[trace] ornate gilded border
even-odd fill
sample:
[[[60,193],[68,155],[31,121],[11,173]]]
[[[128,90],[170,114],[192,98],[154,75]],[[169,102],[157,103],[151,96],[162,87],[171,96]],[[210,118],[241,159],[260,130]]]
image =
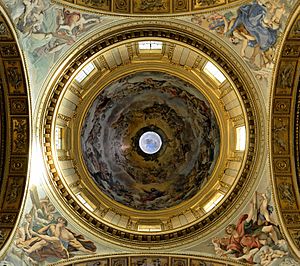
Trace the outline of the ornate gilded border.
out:
[[[0,123],[1,127],[0,152],[0,180],[1,184],[0,199],[0,250],[6,243],[15,228],[23,201],[27,178],[27,174],[29,159],[30,134],[29,97],[22,58],[13,30],[9,23],[0,11],[0,105],[1,103],[0,114],[1,119]]]
[[[229,4],[230,6],[239,4],[246,1],[236,0],[55,0],[55,2],[64,5],[70,5],[74,7],[81,8],[89,9],[94,12],[102,12],[107,14],[127,16],[156,16],[158,15],[163,16],[192,14],[197,12],[201,12],[208,11],[214,8],[224,7]]]
[[[43,124],[43,138],[42,140],[45,151],[45,156],[48,166],[48,171],[53,184],[56,189],[77,215],[90,227],[96,230],[98,234],[112,239],[112,241],[124,242],[139,246],[143,244],[150,245],[161,245],[185,239],[192,236],[196,236],[205,231],[221,217],[232,209],[243,192],[248,189],[250,184],[254,183],[253,175],[256,159],[256,155],[260,154],[258,142],[260,129],[260,120],[259,112],[256,108],[253,97],[249,91],[253,91],[253,83],[246,77],[243,70],[233,65],[231,57],[216,49],[212,43],[209,43],[196,34],[185,32],[180,32],[175,29],[171,29],[167,26],[162,26],[158,24],[153,25],[149,24],[123,27],[122,32],[112,29],[108,34],[104,34],[100,37],[95,37],[93,43],[88,46],[81,52],[74,56],[72,60],[56,80],[49,95],[51,95],[45,110]],[[140,37],[157,37],[171,39],[187,44],[212,58],[221,66],[234,83],[243,101],[247,114],[249,129],[249,147],[244,168],[240,178],[236,185],[223,203],[212,213],[204,219],[188,227],[180,229],[174,232],[162,234],[141,234],[131,233],[114,228],[94,218],[90,215],[79,205],[76,202],[66,189],[62,180],[58,173],[53,160],[53,155],[51,137],[52,127],[54,126],[53,119],[55,115],[57,104],[60,99],[60,95],[67,87],[74,72],[88,59],[103,49],[122,41],[138,39]]]
[[[275,81],[272,92],[271,127],[271,162],[273,174],[272,179],[275,190],[275,195],[282,222],[285,225],[284,230],[288,237],[295,253],[299,256],[300,244],[300,204],[299,181],[300,163],[299,144],[300,114],[300,84],[299,80],[300,72],[300,15],[294,21],[285,39],[279,59],[277,70],[275,74]]]
[[[91,78],[92,82],[88,82],[79,90],[85,95],[81,96],[78,90],[80,101],[73,114],[68,113],[70,123],[67,127],[72,131],[71,144],[72,149],[68,150],[69,159],[73,164],[74,170],[78,179],[66,183],[65,187],[72,193],[76,194],[80,192],[82,196],[87,192],[92,196],[88,197],[94,205],[97,206],[92,215],[96,215],[100,219],[107,214],[112,215],[114,214],[129,218],[125,229],[129,231],[137,231],[137,224],[142,221],[154,219],[157,224],[158,220],[162,226],[161,233],[175,230],[170,219],[178,218],[188,212],[197,220],[203,219],[207,212],[200,211],[210,195],[217,191],[216,186],[223,187],[219,190],[226,196],[233,185],[229,185],[221,180],[226,171],[226,167],[233,161],[239,162],[241,166],[235,169],[237,174],[230,176],[235,180],[239,178],[240,169],[242,169],[244,160],[244,150],[235,154],[233,139],[229,141],[230,133],[234,134],[234,125],[233,121],[236,117],[228,119],[230,115],[221,99],[214,95],[214,91],[219,89],[217,84],[211,85],[207,85],[194,73],[183,68],[177,68],[168,62],[153,62],[145,60],[139,64],[138,60],[133,63],[128,63],[123,67],[115,68],[104,75],[100,71]],[[180,204],[168,209],[148,212],[138,211],[127,207],[110,199],[107,199],[101,195],[101,191],[90,178],[82,157],[82,152],[79,138],[83,120],[90,105],[98,94],[100,90],[104,88],[111,82],[132,73],[136,73],[145,69],[151,71],[159,71],[171,74],[178,77],[192,84],[203,94],[210,103],[218,119],[220,132],[222,141],[218,161],[207,183],[196,196]],[[224,85],[227,89],[222,88],[224,95],[228,92],[234,91],[228,79]],[[185,227],[186,224],[192,224],[195,220],[181,223],[180,227]],[[61,117],[60,109],[58,109],[56,120]],[[100,52],[96,57],[95,61],[103,56]],[[68,89],[74,89],[74,85],[72,81]],[[240,114],[241,120],[245,120],[244,114]],[[61,170],[57,161],[57,171]],[[61,103],[66,99],[64,94]],[[239,103],[239,106],[242,110],[243,106]]]
[[[106,266],[120,266],[141,265],[136,261],[145,261],[145,260],[153,262],[153,260],[157,262],[159,260],[157,264],[153,263],[153,265],[176,266],[185,266],[200,265],[218,266],[249,265],[249,264],[226,258],[219,259],[206,256],[202,256],[188,255],[178,254],[156,253],[155,254],[149,253],[142,253],[140,254],[111,254],[103,256],[94,256],[89,258],[85,257],[78,257],[71,259],[60,261],[56,263],[48,264],[52,266],[56,265],[75,266],[101,265]]]

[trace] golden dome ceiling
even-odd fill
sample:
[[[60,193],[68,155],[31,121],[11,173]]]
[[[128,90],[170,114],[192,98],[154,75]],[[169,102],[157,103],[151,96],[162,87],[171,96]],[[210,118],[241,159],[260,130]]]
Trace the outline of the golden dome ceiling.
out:
[[[116,16],[126,14],[123,22],[114,24],[108,29],[90,35],[72,48],[71,54],[64,57],[65,62],[57,64],[57,70],[44,88],[46,92],[40,101],[41,112],[37,116],[41,126],[39,135],[47,168],[49,192],[69,217],[96,236],[120,246],[130,244],[134,248],[152,248],[180,246],[208,235],[239,208],[262,174],[262,164],[267,161],[265,140],[267,128],[265,110],[261,105],[255,79],[241,60],[222,41],[196,27],[189,28],[187,21],[183,16],[177,22],[172,16],[197,13],[225,5],[235,7],[241,1],[139,1],[55,0],[67,7],[72,7],[74,18],[80,19],[79,9],[88,10],[96,13]],[[281,212],[280,222],[293,224],[283,230],[285,234],[298,238],[294,223],[298,223],[298,207],[297,178],[293,175],[294,161],[299,172],[299,157],[294,158],[294,148],[297,152],[299,137],[298,105],[295,125],[290,125],[289,119],[296,104],[297,92],[292,91],[293,78],[286,80],[287,76],[296,78],[297,52],[288,45],[282,51],[283,62],[279,63],[272,113],[271,154],[274,177],[275,199]],[[296,35],[291,29],[288,41],[294,48]],[[146,94],[149,86],[167,94],[161,97],[158,92]],[[163,44],[161,48],[152,50],[150,42]],[[28,142],[22,159],[27,162]],[[140,17],[146,18],[142,22],[129,17]],[[194,23],[200,16],[188,17]],[[134,102],[141,91],[140,103]],[[152,22],[150,18],[153,14],[159,18]],[[142,44],[150,43],[150,48],[142,48]],[[159,20],[163,16],[169,16],[168,21]],[[14,137],[18,138],[18,129],[14,129]],[[298,144],[293,148],[292,144],[289,138]],[[112,90],[119,83],[123,87]],[[183,113],[175,112],[176,108],[182,109]],[[8,183],[12,189],[16,182]],[[10,96],[10,106],[15,98]],[[201,115],[210,118],[201,120]],[[8,191],[1,196],[10,196]],[[25,187],[25,177],[21,186]],[[194,112],[195,118],[189,115]],[[124,171],[127,176],[124,182]]]
[[[135,26],[123,27],[122,34],[111,30],[108,35],[95,39],[73,57],[66,68],[54,79],[47,97],[48,104],[44,112],[43,144],[46,148],[46,160],[48,164],[49,174],[58,197],[63,197],[70,212],[94,232],[120,244],[130,241],[131,245],[162,245],[163,242],[171,245],[182,238],[187,240],[211,226],[223,215],[230,210],[236,199],[253,179],[250,178],[255,160],[253,155],[258,148],[254,137],[257,125],[255,108],[251,100],[251,81],[242,81],[247,79],[247,73],[241,74],[232,68],[224,55],[218,54],[203,41],[188,34],[178,35],[175,30],[156,26],[155,30],[145,25],[139,25],[140,30]],[[162,141],[162,149],[153,155],[145,154],[137,143],[140,138],[147,130],[157,133]],[[180,150],[166,152],[172,136],[181,140],[174,146]],[[120,157],[117,153],[121,151],[121,145],[129,146],[129,152]],[[169,109],[164,120],[162,117],[163,112],[156,105]],[[185,146],[185,139],[195,139],[192,146]],[[120,173],[125,169],[128,176],[129,184],[124,181],[124,175]],[[165,178],[165,185],[156,181]],[[189,177],[185,180],[181,179],[182,173]],[[162,170],[157,170],[153,165],[160,166]],[[141,167],[146,167],[148,171],[142,171]],[[151,49],[151,42],[157,48]],[[173,64],[179,57],[179,64]],[[142,45],[150,45],[146,50]],[[172,112],[176,107],[180,112]],[[200,141],[202,135],[205,145]],[[182,187],[188,189],[181,192]],[[194,119],[192,112],[196,112]],[[179,123],[175,128],[173,124]],[[123,124],[128,120],[128,125]]]

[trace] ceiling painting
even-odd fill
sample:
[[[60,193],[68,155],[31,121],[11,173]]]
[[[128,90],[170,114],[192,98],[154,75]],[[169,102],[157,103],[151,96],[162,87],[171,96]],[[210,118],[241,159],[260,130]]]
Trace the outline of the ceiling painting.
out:
[[[42,187],[37,180],[31,183],[27,199],[27,203],[22,217],[19,224],[11,246],[3,262],[0,259],[0,265],[14,266],[23,265],[29,266],[40,265],[46,265],[60,261],[78,257],[95,255],[97,253],[109,253],[118,251],[107,245],[103,246],[98,242],[93,241],[75,226],[77,225],[56,207],[56,203],[49,198]]]
[[[267,180],[263,179],[259,186],[259,190],[255,191],[250,200],[245,207],[235,219],[228,219],[228,221],[222,228],[223,230],[213,236],[209,242],[203,242],[197,246],[192,247],[188,250],[201,253],[202,252],[213,253],[220,258],[227,258],[238,262],[257,265],[273,265],[271,266],[288,265],[295,266],[299,264],[294,255],[280,225],[278,216],[276,212],[276,206],[272,195],[271,182],[265,177]]]
[[[26,56],[30,71],[29,72],[32,86],[39,88],[46,77],[50,68],[63,54],[69,48],[76,43],[79,39],[96,26],[104,22],[101,16],[82,12],[57,6],[47,0],[29,1],[15,0],[17,1],[3,0],[5,5],[9,12],[18,33],[20,44]],[[38,92],[33,89],[33,97],[37,97]]]
[[[255,193],[237,218],[228,221],[222,231],[212,233],[211,239],[205,241],[201,239],[194,241],[193,245],[186,249],[184,245],[180,246],[180,256],[176,253],[149,253],[145,250],[139,254],[129,254],[131,248],[123,249],[123,255],[116,245],[101,242],[85,232],[81,232],[75,222],[64,214],[56,207],[56,203],[51,200],[41,186],[36,186],[38,182],[32,182],[26,207],[13,242],[7,255],[0,263],[1,266],[10,266],[25,265],[29,266],[40,265],[93,265],[99,263],[104,266],[115,265],[115,264],[127,266],[147,265],[151,266],[160,264],[173,266],[184,265],[209,265],[213,266],[228,265],[250,265],[295,266],[299,265],[295,259],[286,240],[279,226],[269,182],[264,182]],[[58,233],[54,233],[55,229]]]
[[[223,39],[234,49],[253,72],[255,76],[263,88],[262,93],[267,98],[269,94],[270,81],[276,53],[276,49],[279,44],[286,25],[288,16],[294,7],[295,1],[276,0],[278,1],[255,1],[241,5],[237,8],[229,9],[208,14],[193,15],[190,19],[192,23],[213,33]]]
[[[81,143],[84,160],[90,174],[98,185],[102,192],[118,202],[135,209],[142,210],[159,210],[169,208],[193,197],[205,184],[211,174],[219,154],[220,142],[220,135],[216,118],[210,104],[198,90],[188,83],[174,76],[160,72],[139,72],[125,77],[112,83],[101,91],[87,113],[81,132]],[[139,143],[145,135],[145,149],[149,148],[151,152],[144,151]],[[161,147],[155,152],[155,140],[161,138]],[[156,139],[151,139],[153,134]]]
[[[273,2],[266,1],[264,2],[253,2],[241,5],[239,8],[211,14],[207,15],[195,15],[191,18],[191,22],[207,29],[210,31],[215,33],[236,47],[239,54],[253,70],[263,70],[274,66],[274,57],[275,49],[278,44],[279,37],[282,35],[288,15],[295,4],[291,1],[278,0]]]
[[[93,254],[96,252],[97,248],[93,242],[88,240],[83,236],[78,233],[73,232],[68,226],[68,221],[63,217],[59,213],[47,196],[40,198],[38,191],[36,186],[32,186],[30,190],[31,208],[24,216],[23,220],[18,229],[15,242],[15,253],[16,257],[22,258],[22,254],[26,253],[28,261],[32,263],[39,263],[54,258],[61,259],[65,259],[75,255],[78,251],[84,254]]]
[[[41,103],[45,117],[40,135],[44,146],[40,158],[44,155],[50,166],[46,177],[42,170],[34,178],[51,181],[40,186],[31,185],[25,205],[24,213],[9,251],[0,265],[100,265],[104,266],[151,265],[193,266],[208,265],[299,265],[291,251],[299,252],[300,241],[298,180],[294,170],[294,163],[299,173],[299,155],[295,160],[293,141],[299,146],[299,108],[296,104],[299,66],[299,21],[295,22],[283,51],[279,65],[274,93],[270,142],[274,176],[275,200],[268,179],[271,174],[263,174],[259,159],[265,163],[267,145],[265,131],[269,125],[264,113],[269,108],[268,104],[261,109],[258,90],[263,90],[264,97],[269,97],[270,82],[275,64],[275,57],[290,14],[298,3],[294,0],[256,1],[251,2],[223,0],[107,0],[55,0],[0,0],[6,7],[16,28],[21,46],[27,59],[34,109],[38,107],[36,100],[39,93],[44,94],[42,84],[71,48],[78,47],[88,33],[95,31],[107,44],[90,47],[91,54],[123,40],[127,47],[126,56],[131,63],[133,45],[127,45],[132,38],[144,38],[148,30],[152,37],[159,32],[161,39],[170,37],[210,56],[237,87],[246,110],[247,117],[229,117],[235,127],[247,124],[248,140],[245,161],[232,152],[227,164],[241,164],[241,178],[228,185],[224,180],[232,174],[232,168],[223,169],[218,181],[219,191],[228,191],[228,196],[215,204],[216,208],[205,212],[196,205],[178,215],[178,222],[192,213],[196,219],[175,227],[174,216],[168,216],[168,221],[163,220],[162,232],[140,232],[134,220],[126,220],[123,227],[110,221],[124,218],[124,214],[114,213],[110,220],[101,219],[112,216],[110,210],[84,202],[81,176],[76,182],[65,184],[78,173],[78,164],[70,171],[70,151],[59,157],[50,150],[53,111],[64,86],[86,58],[87,52],[82,53],[62,75],[55,85],[50,103]],[[212,106],[198,90],[180,78],[158,71],[145,71],[126,76],[112,82],[101,91],[88,109],[78,137],[86,168],[92,180],[104,195],[131,211],[135,210],[152,216],[160,211],[166,211],[196,197],[208,181],[220,154],[220,130]],[[11,139],[7,140],[12,152],[8,179],[0,179],[6,190],[1,190],[0,231],[0,246],[7,241],[19,211],[26,182],[30,134],[26,85],[16,43],[9,38],[10,45],[1,40],[1,55],[5,77],[0,84],[1,120],[1,148],[4,144],[5,128],[4,111],[11,111]],[[115,30],[110,22],[125,18],[142,16],[144,20],[131,18],[131,30],[124,33],[119,23],[119,36],[114,32],[110,35],[101,29]],[[240,61],[226,48],[213,50],[215,42],[224,40],[239,57]],[[65,179],[61,179],[52,161],[58,160],[63,171],[68,172]],[[0,37],[10,34],[5,21],[0,19]],[[169,60],[169,64],[191,70],[202,60],[196,60],[192,67]],[[74,121],[73,117],[59,116],[67,129]],[[78,84],[72,84],[76,89],[79,105],[84,91]],[[102,57],[97,66],[101,73],[110,72],[110,67],[101,67]],[[170,16],[164,21],[153,22],[151,16]],[[219,86],[222,97],[230,94],[230,88]],[[246,76],[250,70],[259,82],[259,86]],[[231,112],[235,99],[225,106]],[[168,247],[174,254],[155,252],[163,249],[168,252]],[[139,254],[124,254],[138,248]],[[119,16],[99,15],[101,11]],[[53,196],[56,188],[62,197]],[[296,119],[292,121],[294,109],[296,105]],[[1,173],[6,162],[0,162]],[[226,61],[219,57],[225,53]],[[102,218],[96,220],[94,212]],[[275,215],[278,207],[280,216]],[[74,216],[69,209],[74,208]],[[201,31],[194,30],[201,26]]]
[[[123,17],[112,17],[77,10],[76,6],[86,6],[90,7],[89,11],[104,7],[107,3],[108,7],[121,6],[125,10],[126,3],[109,3],[105,1],[79,1],[73,6],[64,1],[63,7],[58,0],[55,4],[47,0],[30,1],[24,5],[23,0],[2,0],[7,9],[18,32],[20,43],[27,59],[29,65],[31,82],[34,88],[40,88],[45,80],[50,69],[63,56],[64,52],[93,30],[104,28],[107,23],[115,22]],[[264,3],[258,2],[241,5],[239,8],[228,6],[229,2],[217,1],[194,1],[194,8],[189,4],[188,10],[201,10],[206,11],[206,7],[217,7],[226,4],[227,9],[213,13],[209,12],[196,15],[177,18],[191,22],[215,33],[217,37],[224,39],[238,51],[242,58],[254,72],[257,78],[266,86],[271,73],[275,49],[289,13],[294,5],[294,1],[279,0],[273,3],[269,2]],[[168,8],[164,1],[136,1],[136,10],[142,8],[146,14],[147,9],[158,14],[164,13],[163,7]],[[177,6],[186,6],[183,0],[172,4],[171,10]],[[38,96],[39,91],[33,90],[34,101]],[[253,25],[255,17],[257,21]]]
[[[124,39],[139,34],[136,28],[123,29],[122,35],[113,35],[109,32],[106,40],[103,35],[98,44],[94,43],[87,49],[88,53],[79,55],[62,74],[63,79],[58,77],[51,89],[55,91],[49,98],[46,114],[44,131],[48,136],[42,140],[47,151],[47,161],[50,181],[58,190],[56,196],[65,198],[69,209],[104,237],[114,238],[139,248],[150,245],[160,246],[162,240],[171,246],[176,244],[179,239],[189,239],[199,233],[206,233],[204,227],[212,225],[225,211],[229,211],[234,199],[245,189],[251,189],[247,182],[255,182],[256,177],[251,178],[248,174],[254,163],[255,150],[260,149],[259,157],[264,154],[257,142],[261,135],[255,136],[260,121],[256,120],[256,105],[260,102],[252,102],[250,96],[252,90],[248,88],[252,80],[245,77],[246,82],[231,67],[217,55],[215,50],[209,50],[198,38],[195,42],[190,35],[182,39],[182,43],[187,42],[195,46],[195,49],[212,56],[225,77],[222,81],[212,80],[203,70],[208,58],[200,57],[198,65],[202,64],[198,71],[171,66],[167,59],[165,63],[153,61],[146,62],[145,57],[133,64],[129,64],[115,68],[108,72],[102,68],[104,57],[122,51]],[[199,101],[192,96],[200,95],[190,90],[182,91],[179,80],[171,82],[171,78],[165,75],[163,79],[152,76],[126,82],[126,75],[146,71],[146,65],[153,72],[159,70],[163,73],[181,77],[191,82],[208,98],[216,113],[223,138],[220,150],[220,160],[214,157],[216,144],[212,145],[215,138],[212,134],[212,117],[206,101],[200,96]],[[183,200],[178,205],[175,197],[165,198],[167,189],[159,183],[168,171],[172,174],[192,173],[192,180],[205,192],[196,194],[188,182],[183,184],[188,192],[191,187],[194,197],[184,199],[189,194],[174,190]],[[177,138],[182,139],[184,145],[172,156],[166,157],[167,164],[177,158],[174,164],[159,171],[148,171],[147,167],[158,164],[161,157],[168,155],[167,150],[178,146]],[[148,138],[150,150],[143,151],[140,145],[140,141],[146,132],[158,134],[159,138]],[[75,80],[81,72],[92,63],[94,64],[94,69],[82,84]],[[244,128],[245,145],[242,149],[236,146],[237,128]],[[118,77],[121,83],[113,85],[121,91],[115,96],[106,89],[107,84],[113,84]],[[127,177],[115,181],[108,165],[118,174],[125,168]],[[131,182],[137,180],[144,182],[136,193],[129,192]],[[168,139],[172,142],[169,132],[176,132],[174,145],[169,148],[166,144]],[[143,166],[147,171],[136,174],[131,165]],[[142,105],[132,99],[139,99],[139,93],[149,100]],[[121,39],[119,49],[113,43],[111,51],[105,44]],[[158,30],[152,31],[142,27],[141,33],[151,35],[156,34]],[[163,29],[158,33],[162,36],[170,35],[175,37],[171,31]],[[94,104],[90,102],[103,92],[105,97]],[[56,130],[62,132],[61,145],[57,144]],[[107,121],[113,125],[113,131],[104,132],[107,126]],[[110,188],[119,190],[113,197],[104,193],[114,191]],[[206,180],[205,167],[213,174]],[[180,105],[184,107],[181,116],[172,110],[180,110]],[[149,228],[149,223],[155,226],[155,236]],[[175,189],[181,189],[183,183],[177,182]],[[202,179],[211,185],[201,187]],[[181,162],[185,165],[182,169],[175,169]],[[194,174],[192,171],[194,166],[201,167]],[[88,108],[94,108],[90,115],[86,114]],[[166,89],[164,83],[164,78],[170,83]],[[96,186],[95,179],[101,180],[100,186]],[[190,149],[196,154],[196,159],[189,153]],[[127,108],[128,104],[132,105],[134,112]],[[128,206],[125,201],[119,202],[128,196]],[[93,123],[82,123],[86,118]],[[144,201],[143,207],[134,207]],[[134,176],[127,175],[129,167],[131,172]],[[154,93],[150,93],[150,88],[156,88]],[[86,153],[83,161],[81,150]],[[106,114],[102,104],[110,112]],[[194,145],[186,145],[186,139]],[[243,108],[244,103],[247,109],[247,115]],[[206,142],[200,145],[201,137]],[[175,204],[164,207],[164,203]],[[106,166],[101,162],[103,155]],[[120,107],[112,109],[119,102]],[[172,121],[171,126],[164,121]],[[199,146],[204,149],[199,154]],[[248,123],[251,129],[248,136]],[[192,120],[194,126],[188,126]],[[177,97],[182,92],[182,99]],[[229,138],[229,131],[234,136]],[[110,101],[112,95],[116,100]],[[216,170],[210,167],[215,164]],[[119,69],[126,70],[122,74]],[[93,56],[92,62],[88,56]],[[163,101],[156,95],[161,95]],[[189,113],[197,115],[190,117]],[[156,203],[162,204],[157,208]],[[76,61],[81,62],[79,67]],[[91,152],[91,161],[88,157]],[[231,84],[236,84],[232,89]],[[84,136],[83,140],[78,136]]]
[[[276,218],[274,205],[270,203],[271,199],[271,192],[269,188],[266,192],[255,192],[247,207],[247,212],[243,213],[235,223],[228,224],[224,230],[225,234],[220,237],[216,237],[212,239],[216,255],[233,258],[238,261],[261,265],[282,265],[282,263],[287,263],[292,262],[291,266],[296,262],[293,258],[288,245],[281,232]]]

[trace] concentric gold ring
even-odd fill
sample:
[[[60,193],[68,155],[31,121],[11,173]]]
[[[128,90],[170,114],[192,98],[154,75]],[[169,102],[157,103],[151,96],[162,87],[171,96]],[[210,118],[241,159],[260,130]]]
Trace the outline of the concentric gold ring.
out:
[[[254,137],[257,129],[256,112],[251,100],[251,91],[244,80],[244,76],[234,70],[225,58],[205,45],[202,41],[184,33],[179,35],[164,27],[155,30],[145,27],[139,29],[126,29],[118,38],[118,33],[111,33],[108,37],[103,36],[86,49],[84,53],[77,56],[70,65],[61,75],[53,89],[54,93],[50,99],[45,115],[44,134],[44,142],[47,152],[47,160],[52,180],[73,211],[94,230],[109,239],[117,239],[122,242],[130,241],[131,244],[145,245],[162,244],[161,240],[166,240],[169,244],[182,238],[188,238],[203,231],[214,223],[218,218],[232,207],[236,197],[240,195],[250,181],[249,177],[253,169],[254,155],[258,148]],[[191,83],[201,90],[213,106],[220,124],[222,144],[220,159],[211,179],[199,197],[198,195],[187,202],[173,208],[162,211],[149,212],[132,210],[111,200],[100,193],[98,189],[90,179],[82,166],[78,143],[78,133],[81,126],[82,116],[88,108],[89,104],[96,96],[100,90],[112,81],[134,71],[159,70],[177,75]],[[91,85],[87,91],[85,86],[76,89],[73,80],[79,70],[77,62],[90,62],[105,55],[109,50],[110,43],[116,43],[121,46],[128,43],[127,39],[134,43],[140,40],[138,36],[142,33],[148,36],[160,36],[160,40],[165,41],[163,36],[168,36],[168,42],[179,43],[194,51],[202,58],[203,62],[210,60],[219,66],[228,79],[222,86],[214,82],[201,71],[190,70],[182,67],[175,67],[168,62],[142,59],[135,62],[104,73],[100,71],[91,76]],[[54,135],[55,129],[58,125],[63,127],[65,136],[70,135],[71,142],[66,141],[66,152],[62,153],[56,149],[54,143],[55,139]],[[245,151],[237,151],[235,146],[236,136],[235,129],[245,125],[247,133],[247,143]],[[70,98],[71,92],[77,96],[78,104],[72,113],[64,112],[65,100]],[[224,197],[213,211],[206,203],[215,204],[216,198],[221,193]],[[233,100],[237,100],[237,105],[232,108]],[[142,231],[144,227],[149,228],[148,232]],[[151,232],[151,228],[155,228],[155,232]],[[113,49],[118,45],[114,44]]]

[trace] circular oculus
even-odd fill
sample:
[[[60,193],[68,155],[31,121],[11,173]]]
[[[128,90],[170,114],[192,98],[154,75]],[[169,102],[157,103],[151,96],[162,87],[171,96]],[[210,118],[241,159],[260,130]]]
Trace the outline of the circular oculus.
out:
[[[162,145],[162,141],[160,135],[153,131],[148,131],[144,133],[143,133],[140,138],[139,141],[139,146],[142,151],[147,154],[153,154],[157,153],[160,149]]]

